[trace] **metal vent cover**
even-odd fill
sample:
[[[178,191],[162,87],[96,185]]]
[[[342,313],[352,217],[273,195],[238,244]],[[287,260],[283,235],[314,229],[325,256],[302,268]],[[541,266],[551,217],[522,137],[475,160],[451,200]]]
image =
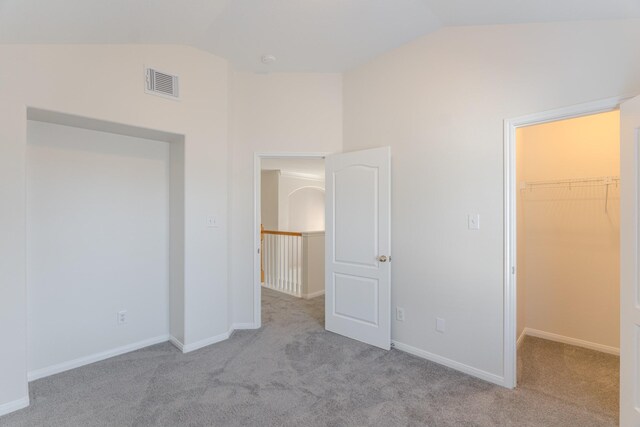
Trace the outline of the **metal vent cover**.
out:
[[[159,71],[153,68],[145,68],[145,92],[175,99],[179,99],[178,80],[178,76],[173,75]]]

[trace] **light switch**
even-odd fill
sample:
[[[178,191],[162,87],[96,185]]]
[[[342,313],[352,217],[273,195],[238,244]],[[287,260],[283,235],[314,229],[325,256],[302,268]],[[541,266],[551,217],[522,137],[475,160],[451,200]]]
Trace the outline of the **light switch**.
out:
[[[480,228],[480,221],[479,214],[475,213],[477,214],[468,214],[468,229],[473,230],[479,230]]]
[[[207,227],[218,227],[216,218],[212,216],[208,216],[207,219]]]

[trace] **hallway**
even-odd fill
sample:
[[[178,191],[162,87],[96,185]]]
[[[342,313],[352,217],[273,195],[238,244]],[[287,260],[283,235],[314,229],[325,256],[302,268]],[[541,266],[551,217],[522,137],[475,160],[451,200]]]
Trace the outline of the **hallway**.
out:
[[[414,425],[443,426],[617,426],[617,414],[590,411],[588,402],[571,402],[571,396],[551,393],[538,385],[523,384],[518,390],[510,391],[399,351],[386,352],[323,330],[324,298],[304,300],[263,289],[263,329],[238,331],[227,341],[184,355],[167,342],[30,383],[32,406],[0,419],[1,426],[145,426],[150,425],[231,426],[395,426]]]

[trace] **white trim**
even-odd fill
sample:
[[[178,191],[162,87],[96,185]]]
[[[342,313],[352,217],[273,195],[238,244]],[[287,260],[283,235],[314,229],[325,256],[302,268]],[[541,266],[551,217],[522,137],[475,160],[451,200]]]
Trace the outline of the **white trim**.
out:
[[[525,328],[518,338],[516,342],[516,346],[517,350],[519,350],[524,342],[524,340],[527,334],[526,333],[526,328]]]
[[[259,329],[261,326],[261,288],[262,284],[261,273],[261,254],[259,253],[261,246],[261,233],[259,230],[261,227],[261,157],[258,153],[254,153],[254,223],[253,227],[254,237],[254,248],[253,252],[254,256],[253,268],[254,272],[253,278],[254,284],[253,307],[253,322]]]
[[[211,337],[189,344],[182,344],[182,352],[185,354],[228,339],[232,334],[234,330],[230,328],[230,330],[221,334]]]
[[[304,294],[301,296],[305,299],[312,299],[320,296],[325,294],[325,290],[320,290],[322,291],[317,291],[312,293]]]
[[[498,375],[479,369],[461,363],[405,344],[392,340],[393,349],[394,348],[427,360],[437,363],[464,373],[501,386],[505,386],[505,379]]]
[[[258,329],[254,323],[234,323],[232,329],[235,330],[247,330]]]
[[[280,170],[280,176],[284,177],[288,177],[301,179],[306,180],[317,182],[325,182],[325,178],[319,175],[304,173],[284,170]]]
[[[81,115],[74,112],[66,112],[46,109],[31,105],[27,107],[27,120],[31,120],[61,125],[96,131],[112,133],[139,138],[155,140],[170,143],[183,143],[186,135],[162,129],[148,128],[124,122],[115,122],[99,118]]]
[[[517,303],[516,293],[517,291],[515,270],[517,257],[516,250],[516,230],[515,207],[516,193],[515,160],[516,128],[616,110],[627,97],[616,97],[509,119],[504,121],[504,143],[503,148],[504,160],[504,267],[503,273],[504,291],[504,307],[503,350],[504,368],[503,372],[505,386],[511,388],[516,387],[516,357],[517,345],[516,341]]]
[[[254,238],[254,243],[253,256],[254,254],[253,269],[254,292],[253,299],[253,324],[256,329],[261,328],[261,290],[260,255],[259,251],[260,247],[261,201],[261,158],[324,158],[330,154],[326,152],[312,152],[308,153],[292,152],[254,152],[254,224],[253,228]]]
[[[325,188],[317,186],[309,185],[306,186],[297,188],[290,192],[287,196],[290,197],[295,193],[301,190],[308,189],[314,189],[320,191],[324,194],[326,192]]]
[[[168,341],[183,353],[184,345],[180,340],[173,336],[170,336]]]
[[[0,416],[2,416],[21,409],[25,408],[29,406],[30,402],[29,396],[28,395],[19,399],[5,403],[0,405]]]
[[[27,372],[27,378],[29,382],[52,375],[104,360],[113,357],[137,350],[153,345],[169,341],[169,335],[163,335],[144,340],[109,350],[78,358],[47,367]]]
[[[618,348],[569,337],[564,336],[557,334],[534,329],[526,328],[523,334],[530,336],[575,346],[597,351],[614,355],[620,355],[620,349]]]
[[[228,339],[236,329],[255,329],[255,325],[251,323],[239,323],[234,325],[229,331],[219,335],[198,341],[194,343],[186,345],[174,336],[164,335],[91,355],[37,370],[28,372],[27,377],[28,381],[32,381],[100,361],[113,357],[134,351],[150,346],[168,341],[183,353],[188,353],[199,349]],[[0,405],[0,413],[2,407]]]

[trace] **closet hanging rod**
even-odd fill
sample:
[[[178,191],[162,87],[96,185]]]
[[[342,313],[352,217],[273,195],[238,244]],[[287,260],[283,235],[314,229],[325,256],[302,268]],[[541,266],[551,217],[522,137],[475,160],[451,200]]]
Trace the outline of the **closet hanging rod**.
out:
[[[606,176],[604,177],[597,177],[581,178],[557,180],[526,181],[520,182],[520,188],[521,190],[537,188],[572,188],[589,186],[612,185],[618,185],[620,181],[620,176]]]

